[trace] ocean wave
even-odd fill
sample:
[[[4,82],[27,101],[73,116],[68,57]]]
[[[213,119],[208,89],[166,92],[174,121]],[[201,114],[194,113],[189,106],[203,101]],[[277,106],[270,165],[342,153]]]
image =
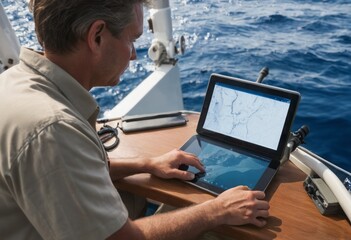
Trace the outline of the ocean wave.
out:
[[[336,31],[334,30],[340,27],[336,24],[334,24],[323,21],[318,20],[311,23],[306,24],[305,26],[301,27],[302,30],[314,32],[312,33],[317,34],[325,34],[329,32]]]
[[[279,14],[274,14],[272,15],[259,17],[256,22],[256,24],[269,25],[267,26],[274,25],[281,25],[292,24],[296,21],[294,19],[287,16],[286,16]]]
[[[341,44],[351,44],[351,36],[347,35],[341,35],[339,36],[333,36],[332,38],[336,39],[337,42]]]

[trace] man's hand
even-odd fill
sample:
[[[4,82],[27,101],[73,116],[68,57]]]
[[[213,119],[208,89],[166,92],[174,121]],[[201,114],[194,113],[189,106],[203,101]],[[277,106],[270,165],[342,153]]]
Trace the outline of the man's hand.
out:
[[[267,222],[262,218],[267,218],[269,215],[268,208],[269,210],[269,203],[263,199],[265,198],[265,193],[261,191],[251,191],[248,187],[242,186],[237,187],[233,188],[226,191],[221,194],[213,201],[215,209],[213,212],[223,217],[223,224],[234,225],[241,225],[250,223],[260,227],[263,227]]]
[[[176,178],[184,180],[191,180],[195,177],[193,173],[181,170],[179,170],[180,165],[185,164],[185,165],[194,166],[202,172],[206,171],[201,162],[195,155],[176,149],[158,157],[151,158],[148,164],[149,166],[148,168],[150,173],[161,178],[169,179],[172,178]]]

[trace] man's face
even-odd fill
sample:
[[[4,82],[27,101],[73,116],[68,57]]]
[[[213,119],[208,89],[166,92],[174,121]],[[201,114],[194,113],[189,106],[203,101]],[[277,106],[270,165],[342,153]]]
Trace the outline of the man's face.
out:
[[[136,4],[134,7],[135,19],[126,27],[118,38],[115,37],[110,34],[105,44],[104,53],[104,57],[103,61],[100,65],[99,70],[100,73],[99,80],[101,80],[93,85],[100,86],[114,86],[118,84],[120,80],[120,78],[124,71],[128,68],[130,60],[136,60],[136,51],[134,47],[134,42],[142,35],[143,31],[143,4]]]

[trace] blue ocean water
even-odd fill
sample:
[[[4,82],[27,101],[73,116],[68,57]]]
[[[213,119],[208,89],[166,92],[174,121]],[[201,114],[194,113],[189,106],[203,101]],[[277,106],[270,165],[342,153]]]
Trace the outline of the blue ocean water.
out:
[[[175,37],[185,36],[187,47],[185,54],[179,58],[185,109],[200,111],[210,73],[218,73],[255,81],[262,67],[269,66],[270,72],[263,83],[299,91],[302,97],[298,112],[292,130],[296,130],[303,124],[310,126],[310,133],[307,137],[305,147],[351,173],[351,149],[348,142],[351,137],[351,2],[347,0],[280,0],[171,0],[174,33]],[[136,42],[138,59],[133,61],[118,86],[110,88],[95,88],[91,92],[101,106],[102,113],[109,110],[150,74],[154,67],[146,55],[152,36],[145,25],[145,34]],[[38,48],[34,33],[32,19],[25,6],[25,1],[1,0],[18,35],[22,45]],[[144,17],[148,17],[147,10]]]

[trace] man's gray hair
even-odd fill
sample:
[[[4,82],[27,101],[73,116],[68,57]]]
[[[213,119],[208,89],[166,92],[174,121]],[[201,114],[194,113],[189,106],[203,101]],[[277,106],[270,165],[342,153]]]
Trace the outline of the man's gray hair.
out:
[[[148,0],[30,0],[29,7],[33,14],[36,34],[39,42],[43,47],[51,52],[63,54],[72,51],[79,40],[84,40],[91,24],[97,20],[102,20],[106,22],[107,27],[115,37],[119,37],[120,34],[127,25],[132,22],[134,15],[134,5],[139,3],[144,4],[148,4]]]

